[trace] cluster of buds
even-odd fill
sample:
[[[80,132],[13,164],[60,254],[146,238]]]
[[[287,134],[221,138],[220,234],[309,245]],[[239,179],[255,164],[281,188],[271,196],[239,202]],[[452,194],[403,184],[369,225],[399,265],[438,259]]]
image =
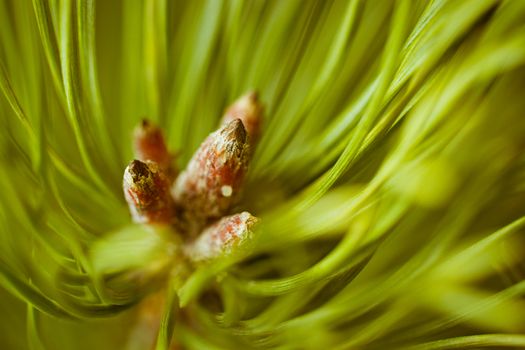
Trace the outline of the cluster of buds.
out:
[[[263,109],[256,93],[250,92],[237,100],[226,110],[219,129],[208,136],[195,153],[184,170],[179,174],[174,164],[174,155],[169,152],[161,129],[145,119],[134,131],[134,151],[136,159],[131,162],[125,170],[123,184],[124,192],[133,220],[137,223],[153,225],[169,225],[187,241],[183,250],[190,261],[197,262],[212,259],[219,256],[231,253],[233,249],[249,237],[257,219],[248,212],[230,215],[231,211],[239,199],[255,142],[259,138]]]

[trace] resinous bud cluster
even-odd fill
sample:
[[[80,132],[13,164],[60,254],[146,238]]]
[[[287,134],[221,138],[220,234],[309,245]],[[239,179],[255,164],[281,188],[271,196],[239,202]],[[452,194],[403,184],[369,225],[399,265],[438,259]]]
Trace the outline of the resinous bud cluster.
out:
[[[137,223],[155,225],[171,225],[174,231],[185,239],[185,251],[188,259],[195,262],[212,259],[222,255],[231,253],[237,246],[248,238],[257,219],[248,212],[230,215],[232,209],[239,200],[253,148],[260,135],[263,108],[256,93],[250,92],[240,98],[227,108],[220,128],[208,136],[196,151],[185,169],[179,174],[173,162],[175,157],[169,152],[161,128],[144,119],[134,130],[134,154],[137,159],[131,162],[125,170],[123,185],[125,197],[128,203],[133,220]]]

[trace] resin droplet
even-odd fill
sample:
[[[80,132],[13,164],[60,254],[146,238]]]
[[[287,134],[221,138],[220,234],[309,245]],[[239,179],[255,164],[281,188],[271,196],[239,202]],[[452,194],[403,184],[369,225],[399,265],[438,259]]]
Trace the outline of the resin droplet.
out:
[[[173,188],[172,192],[178,207],[184,212],[184,220],[194,226],[188,230],[192,232],[201,228],[211,219],[215,219],[227,214],[230,209],[237,199],[247,168],[249,160],[249,149],[246,132],[242,123],[238,118],[225,125],[217,131],[209,135],[196,152],[186,168],[177,179]]]
[[[250,138],[250,143],[254,146],[260,135],[264,108],[259,100],[257,92],[252,91],[244,95],[238,99],[231,105],[227,109],[223,117],[223,123],[227,123],[233,120],[237,119],[241,120]]]
[[[228,197],[232,196],[233,191],[231,186],[222,186],[221,188],[221,192],[224,197]]]
[[[168,178],[156,163],[150,161],[144,162],[138,160],[134,160],[129,164],[124,173],[123,184],[124,194],[134,221],[138,223],[170,223],[173,218],[173,201],[170,194],[170,182]]]
[[[202,234],[191,244],[186,247],[185,252],[190,259],[195,262],[209,260],[221,256],[230,254],[239,246],[246,241],[250,239],[252,232],[253,226],[257,223],[258,219],[246,211],[232,216],[225,217],[203,230]]]

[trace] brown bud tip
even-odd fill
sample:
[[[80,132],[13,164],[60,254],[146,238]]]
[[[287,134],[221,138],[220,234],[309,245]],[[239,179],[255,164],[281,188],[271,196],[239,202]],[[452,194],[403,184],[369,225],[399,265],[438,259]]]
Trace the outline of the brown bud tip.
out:
[[[252,145],[254,145],[259,137],[264,110],[262,104],[259,100],[258,93],[254,91],[250,91],[241,97],[226,109],[222,122],[227,123],[235,119],[240,119],[242,122],[251,140]]]
[[[124,194],[134,221],[138,223],[167,223],[171,222],[173,215],[173,206],[172,199],[169,192],[170,182],[168,178],[156,163],[150,161],[144,162],[137,160],[133,160],[124,171],[123,186]]]
[[[225,125],[221,132],[225,140],[234,140],[239,143],[247,143],[247,133],[245,127],[240,119],[234,119]]]
[[[257,218],[247,212],[244,212],[223,218],[205,229],[199,237],[192,243],[186,247],[185,251],[188,257],[194,262],[212,259],[221,256],[229,255],[242,244],[251,238],[253,226],[258,222]]]
[[[173,195],[177,204],[184,210],[187,221],[205,224],[207,220],[220,217],[226,214],[235,202],[240,191],[249,160],[249,149],[247,137],[243,123],[236,119],[226,124],[217,131],[209,135],[207,139],[203,142],[190,161],[185,171],[180,174],[173,188]]]
[[[157,163],[161,169],[168,173],[171,173],[172,157],[168,151],[162,131],[159,127],[146,119],[143,119],[135,129],[133,135],[134,153],[136,158],[142,161],[152,161]]]
[[[129,165],[128,167],[128,171],[131,176],[134,183],[138,183],[141,180],[148,177],[152,175],[152,172],[147,164],[141,161],[137,160],[133,160]]]

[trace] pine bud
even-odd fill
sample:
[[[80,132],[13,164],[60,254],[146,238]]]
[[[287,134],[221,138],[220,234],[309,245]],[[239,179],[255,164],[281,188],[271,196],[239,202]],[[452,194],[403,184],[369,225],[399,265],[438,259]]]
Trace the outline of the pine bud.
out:
[[[231,253],[242,244],[251,238],[253,226],[257,223],[258,219],[247,212],[244,212],[223,218],[205,229],[197,239],[191,244],[186,247],[186,253],[190,260],[195,262],[209,260],[220,256],[224,256]]]
[[[170,182],[168,178],[155,162],[149,161],[144,162],[137,160],[133,160],[125,170],[123,184],[124,194],[134,221],[138,223],[170,223],[173,218],[173,204],[169,189],[170,189]]]
[[[226,110],[222,120],[223,124],[239,118],[242,122],[250,138],[250,144],[255,145],[260,135],[263,115],[263,107],[259,100],[257,92],[252,91],[247,93],[239,98],[231,105]]]
[[[225,125],[217,131],[209,135],[196,152],[186,168],[177,179],[172,192],[177,204],[184,211],[185,221],[190,222],[194,229],[202,228],[209,219],[215,219],[227,214],[238,197],[249,160],[249,149],[246,132],[242,123],[238,118]]]
[[[136,158],[141,161],[152,161],[158,164],[158,165],[170,178],[174,178],[176,176],[176,172],[173,166],[173,156],[170,154],[166,145],[162,130],[157,126],[145,119],[134,129],[133,139],[134,153]]]

